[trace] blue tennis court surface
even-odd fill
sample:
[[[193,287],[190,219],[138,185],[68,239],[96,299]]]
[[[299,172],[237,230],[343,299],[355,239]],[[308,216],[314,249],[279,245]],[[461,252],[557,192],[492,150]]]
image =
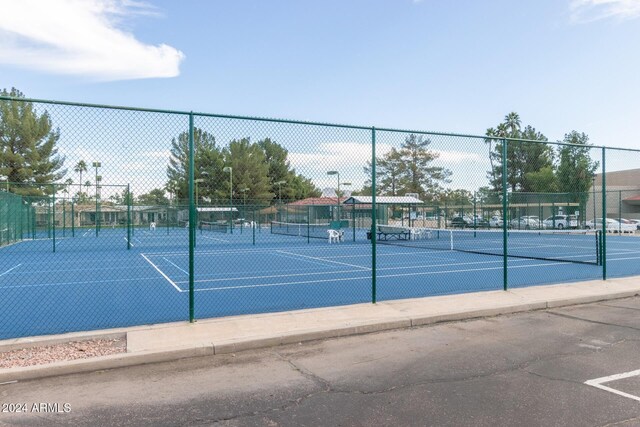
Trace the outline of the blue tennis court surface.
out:
[[[147,230],[138,228],[130,239],[131,247],[128,251],[126,230],[104,228],[96,238],[95,230],[76,230],[73,238],[68,231],[55,237],[56,252],[52,253],[53,239],[45,235],[0,248],[0,289],[3,303],[0,324],[0,339],[184,320],[188,319],[189,263],[187,230],[182,228]],[[369,302],[372,294],[372,266],[371,245],[363,230],[357,230],[354,242],[351,230],[347,230],[344,243],[329,244],[327,240],[271,234],[267,228],[257,230],[236,228],[233,234],[198,230],[194,261],[195,316],[199,319],[237,314],[258,313]],[[383,300],[503,289],[502,257],[424,245],[402,246],[403,242],[387,242],[400,244],[377,244],[377,300]],[[594,263],[578,264],[569,260],[594,258],[593,236],[559,235],[549,242],[548,252],[565,260],[508,258],[509,287],[514,287],[569,282],[602,278],[602,267]],[[607,235],[607,272],[609,277],[640,275],[640,237]],[[545,242],[523,243],[518,249],[523,253],[536,251]],[[492,234],[481,244],[490,247],[499,243]]]

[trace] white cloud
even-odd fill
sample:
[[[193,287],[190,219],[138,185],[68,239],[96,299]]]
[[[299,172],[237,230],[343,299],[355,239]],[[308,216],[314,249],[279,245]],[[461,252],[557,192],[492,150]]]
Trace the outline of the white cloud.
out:
[[[314,170],[319,175],[323,175],[329,170],[336,170],[340,171],[342,177],[354,172],[361,173],[367,162],[371,160],[371,145],[366,143],[346,142],[319,143],[317,150],[311,153],[289,153],[288,157],[293,167],[297,169]],[[386,144],[376,144],[377,156],[383,155],[391,149],[391,146]]]
[[[166,44],[150,45],[137,40],[134,35],[121,29],[122,19],[136,15],[155,15],[154,10],[145,3],[126,0],[0,0],[0,63],[62,74],[77,75],[102,80],[115,80],[170,77],[179,76],[179,64],[185,58],[182,52]]]
[[[571,21],[575,23],[586,23],[609,18],[632,19],[640,17],[640,0],[570,0]]]
[[[484,160],[479,154],[471,152],[450,151],[446,151],[434,150],[438,155],[438,159],[439,163],[450,164],[455,164],[471,162],[480,162]]]

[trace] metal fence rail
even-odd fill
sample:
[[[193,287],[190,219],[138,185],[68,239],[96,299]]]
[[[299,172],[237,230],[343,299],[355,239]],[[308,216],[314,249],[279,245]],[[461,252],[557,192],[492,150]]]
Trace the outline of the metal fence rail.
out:
[[[550,142],[529,128],[510,134],[469,135],[73,103],[0,96],[0,172],[5,178],[0,184],[0,291],[3,295],[0,316],[0,339],[6,338],[251,313],[257,313],[526,286],[639,274],[640,232],[633,220],[640,220],[640,151],[591,145],[576,132],[559,142]]]

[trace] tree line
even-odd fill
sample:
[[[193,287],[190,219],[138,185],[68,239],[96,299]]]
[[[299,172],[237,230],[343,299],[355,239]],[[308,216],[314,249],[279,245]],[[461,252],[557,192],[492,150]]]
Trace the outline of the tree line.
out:
[[[234,204],[244,200],[268,204],[280,199],[289,201],[320,196],[321,191],[310,179],[300,174],[291,166],[286,148],[268,137],[254,142],[247,138],[235,139],[224,145],[219,144],[214,135],[200,128],[194,128],[194,173],[198,191],[198,202],[225,203],[232,197]],[[566,134],[562,142],[570,145],[554,145],[516,140],[548,141],[547,137],[530,125],[522,126],[519,115],[512,111],[502,122],[486,131],[485,142],[489,147],[490,168],[483,186],[476,191],[484,197],[498,199],[502,189],[503,140],[509,140],[506,153],[508,190],[512,193],[569,193],[572,202],[582,202],[592,183],[592,179],[599,164],[590,157],[589,137],[585,134],[575,131]],[[70,192],[79,201],[88,201],[93,197],[89,191],[92,185],[90,180],[83,182],[83,174],[87,172],[87,163],[82,159],[72,167],[79,179],[76,185],[64,166],[65,158],[58,153],[57,145],[62,131],[53,124],[48,111],[37,111],[31,103],[0,100],[0,174],[9,182],[23,185],[8,184],[14,192],[26,195],[49,195],[56,191]],[[474,196],[469,190],[447,188],[452,176],[451,170],[434,164],[440,154],[430,148],[431,140],[423,135],[409,134],[399,148],[393,148],[376,159],[377,194],[393,196],[416,193],[420,199],[429,202],[461,202]],[[163,187],[138,195],[135,201],[140,204],[167,204],[170,199],[183,202],[188,199],[189,133],[183,132],[171,139],[171,154],[166,170],[167,181]],[[20,91],[14,88],[0,92],[4,97],[25,98]],[[372,183],[370,178],[356,194],[371,195]],[[114,203],[124,200],[125,194],[110,195]],[[363,171],[371,177],[372,166],[369,162]],[[57,188],[50,183],[59,183]]]
[[[490,170],[486,172],[489,185],[479,185],[474,193],[466,189],[456,189],[446,188],[452,174],[450,170],[433,165],[439,154],[429,148],[431,140],[420,135],[408,135],[398,150],[394,148],[376,159],[376,193],[385,196],[394,196],[417,193],[422,201],[435,203],[470,204],[474,198],[489,203],[497,203],[501,200],[503,175],[503,143],[506,138],[507,190],[511,193],[565,193],[567,202],[584,203],[599,163],[591,158],[589,139],[586,134],[575,131],[568,133],[561,142],[570,145],[545,144],[548,140],[545,135],[529,125],[522,127],[519,115],[513,112],[504,117],[504,121],[486,131],[485,143],[489,145]],[[370,179],[358,194],[371,195]],[[370,176],[372,170],[370,162],[363,170]]]

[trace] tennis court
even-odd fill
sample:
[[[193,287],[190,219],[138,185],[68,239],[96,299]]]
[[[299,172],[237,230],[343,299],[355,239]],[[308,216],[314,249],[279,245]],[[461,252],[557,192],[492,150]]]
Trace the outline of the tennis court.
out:
[[[1,248],[0,289],[4,301],[3,314],[11,322],[3,322],[0,338],[6,338],[185,320],[189,306],[189,266],[188,233],[186,228],[136,229],[130,238],[124,228],[102,228],[98,235],[91,229],[76,230],[75,237],[63,236],[55,238],[56,253],[52,251],[53,240],[44,235]],[[313,238],[301,229],[283,235],[269,227],[252,228],[248,226],[230,230],[217,227],[202,227],[197,231],[194,264],[195,316],[201,318],[370,302],[372,297],[372,246],[363,229],[346,230],[344,242],[330,244],[319,230]],[[503,257],[479,252],[490,252],[502,244],[501,233],[483,231],[423,230],[419,239],[378,242],[375,259],[377,300],[382,300],[503,289]],[[602,278],[602,266],[598,264],[595,233],[519,234],[511,231],[508,264],[508,287],[516,287],[596,279]],[[640,237],[607,235],[607,269],[609,277],[640,275]]]

